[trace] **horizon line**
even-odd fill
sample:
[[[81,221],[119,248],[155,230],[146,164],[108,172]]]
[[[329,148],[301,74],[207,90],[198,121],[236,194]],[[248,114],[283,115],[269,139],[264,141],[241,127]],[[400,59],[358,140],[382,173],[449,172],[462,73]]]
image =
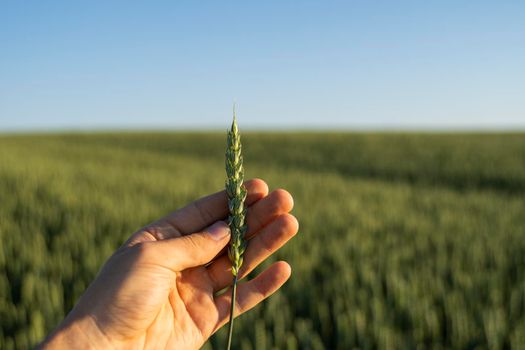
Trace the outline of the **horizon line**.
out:
[[[380,132],[437,133],[521,133],[525,132],[525,122],[524,124],[504,125],[495,125],[491,124],[481,125],[430,125],[426,124],[400,125],[389,124],[377,125],[346,125],[332,126],[304,125],[299,127],[290,125],[285,126],[265,125],[247,125],[242,127],[244,132],[274,132],[278,133],[295,132],[325,132],[329,133],[338,132],[358,133],[371,132]],[[138,125],[124,126],[111,125],[103,126],[94,126],[32,127],[0,128],[0,135],[31,134],[53,134],[76,133],[116,133],[120,132],[127,133],[141,132],[160,133],[199,132],[207,133],[220,132],[227,130],[227,126],[221,127],[214,125],[203,126],[189,125],[181,125],[177,126],[173,125]]]

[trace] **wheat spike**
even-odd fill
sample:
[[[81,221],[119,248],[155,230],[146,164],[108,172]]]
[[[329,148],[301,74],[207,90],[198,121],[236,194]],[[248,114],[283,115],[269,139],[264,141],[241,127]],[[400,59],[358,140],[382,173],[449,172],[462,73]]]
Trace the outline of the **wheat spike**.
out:
[[[233,120],[231,128],[227,134],[227,140],[226,159],[225,163],[227,178],[225,186],[228,198],[229,213],[229,225],[231,233],[231,238],[228,250],[228,254],[232,265],[232,272],[233,278],[228,341],[226,348],[230,350],[233,330],[234,311],[238,274],[243,262],[243,256],[247,244],[244,238],[247,228],[245,221],[246,215],[246,208],[244,204],[247,195],[247,191],[243,184],[244,179],[244,175],[241,140],[239,131],[237,125],[234,106],[233,115]]]

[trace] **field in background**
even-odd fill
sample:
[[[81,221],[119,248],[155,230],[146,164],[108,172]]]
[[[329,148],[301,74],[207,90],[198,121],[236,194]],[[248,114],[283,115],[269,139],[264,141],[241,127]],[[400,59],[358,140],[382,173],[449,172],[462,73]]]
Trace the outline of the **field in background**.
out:
[[[283,187],[293,193],[300,234],[272,259],[287,259],[293,267],[292,278],[277,295],[238,319],[234,338],[238,349],[422,349],[525,348],[525,134],[352,134],[348,133],[264,134],[243,133],[246,176],[264,178],[272,188]],[[111,253],[125,238],[143,225],[199,197],[223,188],[225,135],[204,133],[94,134],[0,136],[0,349],[29,348],[42,339],[65,315]],[[206,348],[222,349],[225,332],[217,333]]]

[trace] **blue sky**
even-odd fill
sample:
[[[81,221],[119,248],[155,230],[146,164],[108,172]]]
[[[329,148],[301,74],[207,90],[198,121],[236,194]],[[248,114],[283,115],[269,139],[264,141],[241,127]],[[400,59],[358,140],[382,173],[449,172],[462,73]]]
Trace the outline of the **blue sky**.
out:
[[[402,129],[525,128],[525,1],[519,1],[127,1],[24,1],[5,0],[0,3],[0,130],[85,129],[146,128],[150,129],[223,128],[230,122],[232,101],[237,101],[240,127],[276,129],[343,128]]]

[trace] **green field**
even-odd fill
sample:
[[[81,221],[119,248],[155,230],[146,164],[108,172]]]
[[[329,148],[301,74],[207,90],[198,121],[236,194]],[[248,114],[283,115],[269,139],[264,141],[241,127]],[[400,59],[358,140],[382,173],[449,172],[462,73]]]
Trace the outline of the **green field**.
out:
[[[276,295],[236,321],[235,338],[237,349],[486,349],[525,349],[525,134],[291,133],[247,133],[243,134],[246,176],[264,178],[272,188],[284,187],[296,198],[294,212],[300,223],[299,235],[272,259],[287,259],[293,267],[292,279]],[[0,349],[29,348],[41,340],[65,315],[114,249],[138,228],[199,197],[223,188],[225,133],[122,133],[118,134],[0,135]],[[206,348],[223,349],[225,332],[221,331],[212,338]]]

